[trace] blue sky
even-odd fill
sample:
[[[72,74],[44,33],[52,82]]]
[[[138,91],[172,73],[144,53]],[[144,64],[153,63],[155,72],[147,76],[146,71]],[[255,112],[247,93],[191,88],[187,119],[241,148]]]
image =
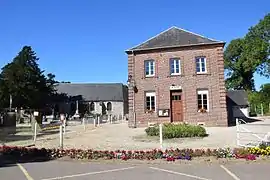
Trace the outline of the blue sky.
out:
[[[231,0],[223,1],[207,0],[203,1],[193,0],[184,1],[176,0],[143,0],[129,1],[117,0],[113,1],[95,0],[70,0],[66,1],[62,0],[48,0],[44,1],[30,0],[25,1],[19,0],[0,0],[0,67],[12,60],[24,45],[31,45],[40,59],[40,64],[41,68],[56,75],[57,80],[62,80],[74,82],[121,82],[126,83],[127,77],[127,57],[124,50],[138,44],[172,26],[177,26],[211,38],[222,40],[228,42],[235,38],[241,37],[247,32],[249,27],[256,24],[266,13],[270,12],[270,0],[258,0],[254,1],[248,0]],[[270,82],[270,80],[256,75],[256,87],[263,83]]]

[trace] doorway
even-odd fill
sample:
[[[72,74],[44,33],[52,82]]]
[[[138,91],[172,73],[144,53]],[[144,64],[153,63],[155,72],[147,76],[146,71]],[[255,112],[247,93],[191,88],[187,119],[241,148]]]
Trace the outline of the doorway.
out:
[[[177,90],[175,91],[171,91],[170,95],[171,107],[171,122],[183,122],[183,115],[182,98],[182,92],[181,90]]]

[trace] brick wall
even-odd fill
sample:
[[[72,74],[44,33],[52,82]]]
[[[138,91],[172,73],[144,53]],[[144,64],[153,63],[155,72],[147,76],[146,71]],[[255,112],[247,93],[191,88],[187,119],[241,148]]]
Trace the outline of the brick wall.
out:
[[[208,45],[206,46],[198,46],[165,50],[147,52],[128,55],[128,74],[132,76],[135,80],[138,91],[135,95],[133,89],[129,88],[129,127],[133,126],[137,123],[137,127],[147,126],[149,122],[170,122],[170,117],[159,118],[156,113],[150,114],[145,112],[145,91],[156,91],[156,105],[157,109],[170,109],[170,91],[169,87],[173,84],[182,86],[183,117],[185,122],[197,124],[197,122],[202,122],[209,126],[227,126],[226,94],[225,90],[224,75],[223,46],[221,45]],[[198,113],[197,104],[197,88],[204,88],[208,89],[209,95],[209,112],[205,113]],[[170,76],[169,61],[170,58],[180,58],[181,62],[182,74],[179,76]],[[148,59],[155,59],[155,77],[144,77],[144,61]],[[195,57],[198,56],[205,56],[206,60],[207,74],[196,74]],[[134,119],[133,107],[134,107],[136,116]],[[133,95],[136,98],[133,100]]]

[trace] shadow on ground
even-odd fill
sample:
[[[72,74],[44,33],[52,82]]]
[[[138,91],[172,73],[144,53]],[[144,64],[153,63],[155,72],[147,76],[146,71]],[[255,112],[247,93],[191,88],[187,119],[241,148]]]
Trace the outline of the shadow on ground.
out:
[[[238,119],[245,121],[240,123],[244,124],[243,123],[245,122],[247,123],[251,123],[258,122],[262,121],[262,120],[250,117],[242,116],[243,117],[238,117]],[[229,121],[228,125],[231,126],[236,126],[236,119],[235,117],[233,121]]]
[[[4,143],[8,143],[12,142],[21,141],[33,140],[34,133],[32,132],[31,128],[21,128],[23,127],[18,128],[14,127],[15,128],[10,127],[12,128],[0,128],[0,142]],[[37,134],[37,138],[39,138],[43,136],[50,135],[58,134],[59,132],[59,130],[57,129],[54,130],[42,131]]]
[[[17,166],[17,164],[29,163],[38,162],[45,162],[53,160],[47,157],[38,157],[34,159],[32,158],[22,158],[22,159],[11,157],[13,156],[9,156],[1,155],[1,152],[0,155],[0,168],[15,166]]]

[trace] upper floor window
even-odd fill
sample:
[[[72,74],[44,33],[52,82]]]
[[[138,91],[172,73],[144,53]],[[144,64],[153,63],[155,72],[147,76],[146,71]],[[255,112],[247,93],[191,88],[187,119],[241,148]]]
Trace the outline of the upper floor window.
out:
[[[155,92],[146,92],[145,96],[147,97],[145,97],[146,103],[146,110],[149,111],[155,111],[156,107],[156,96]]]
[[[201,73],[206,73],[207,72],[206,67],[206,58],[204,57],[197,57],[196,60],[196,71],[198,74]]]
[[[197,91],[197,93],[198,107],[198,111],[200,111],[204,110],[208,111],[209,107],[209,99],[208,90],[201,90]]]
[[[173,75],[177,75],[181,74],[181,63],[180,59],[170,59],[170,74]]]
[[[145,63],[145,76],[147,77],[156,75],[155,74],[155,61],[153,60],[146,60]]]

